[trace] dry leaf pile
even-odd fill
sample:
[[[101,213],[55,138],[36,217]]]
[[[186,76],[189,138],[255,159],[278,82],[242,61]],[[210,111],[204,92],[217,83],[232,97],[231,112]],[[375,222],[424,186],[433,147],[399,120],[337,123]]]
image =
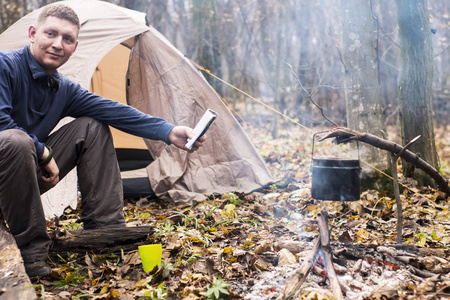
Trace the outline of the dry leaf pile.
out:
[[[396,229],[395,199],[386,192],[363,191],[360,201],[343,203],[311,199],[309,166],[311,153],[311,134],[290,128],[280,132],[279,138],[273,139],[261,128],[246,128],[274,177],[276,183],[260,191],[245,195],[231,191],[222,195],[213,195],[200,202],[175,206],[159,199],[126,200],[125,212],[128,226],[152,225],[156,232],[148,238],[148,243],[161,243],[163,247],[163,264],[149,273],[144,273],[137,250],[125,253],[119,249],[101,255],[90,253],[83,255],[60,253],[51,257],[53,270],[51,276],[36,282],[36,291],[48,299],[274,299],[299,266],[303,257],[308,253],[318,232],[315,214],[324,209],[328,211],[335,268],[347,299],[368,299],[411,298],[438,299],[450,296],[450,261],[448,247],[450,243],[449,198],[437,189],[416,187],[413,181],[400,178],[405,187],[402,192],[404,225],[404,248],[395,247]],[[329,290],[326,270],[319,258],[297,298],[302,299],[334,299],[333,293]],[[436,136],[441,161],[448,161],[450,154],[448,135],[443,127]],[[78,211],[68,211],[58,225],[70,229],[79,228]],[[441,173],[449,178],[449,166],[443,163]],[[333,152],[335,146],[322,145],[322,151]]]

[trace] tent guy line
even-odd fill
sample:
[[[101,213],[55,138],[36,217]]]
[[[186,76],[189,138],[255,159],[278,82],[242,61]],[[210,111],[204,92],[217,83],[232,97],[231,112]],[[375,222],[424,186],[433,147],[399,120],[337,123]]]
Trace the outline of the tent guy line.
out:
[[[253,100],[262,105],[266,108],[280,115],[294,124],[299,126],[303,128],[310,133],[313,134],[315,133],[309,128],[301,124],[295,120],[285,114],[274,108],[266,104],[265,103],[242,90],[210,72],[211,71],[196,64],[196,67],[208,74],[214,78],[224,83],[232,88],[248,97]],[[392,176],[379,169],[368,162],[364,161],[365,160],[360,159],[361,162],[390,179],[393,180]],[[403,187],[414,192],[414,190],[400,182],[398,183],[403,186]],[[346,152],[346,149],[340,149]],[[311,158],[309,154],[307,155]]]

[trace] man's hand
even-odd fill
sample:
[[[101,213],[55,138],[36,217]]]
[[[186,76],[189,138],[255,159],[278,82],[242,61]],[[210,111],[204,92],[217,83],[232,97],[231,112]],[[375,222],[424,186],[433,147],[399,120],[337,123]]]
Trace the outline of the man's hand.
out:
[[[42,175],[40,179],[42,180],[41,184],[44,189],[48,190],[54,187],[59,181],[59,169],[54,158],[52,158],[49,163],[43,166],[40,166]],[[49,154],[48,148],[44,148],[44,152],[40,160],[44,160]]]
[[[193,129],[189,127],[183,126],[175,126],[171,131],[168,138],[170,142],[179,148],[187,151],[191,153],[197,150],[202,146],[204,141],[206,140],[206,136],[202,136],[193,146],[191,150],[190,150],[185,146],[188,138],[192,138],[194,136]]]

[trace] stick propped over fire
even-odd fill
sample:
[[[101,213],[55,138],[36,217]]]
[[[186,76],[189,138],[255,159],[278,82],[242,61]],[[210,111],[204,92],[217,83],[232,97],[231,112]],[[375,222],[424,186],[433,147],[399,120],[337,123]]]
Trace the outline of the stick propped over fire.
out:
[[[313,249],[309,252],[301,266],[291,278],[282,290],[276,299],[278,300],[291,299],[298,293],[309,272],[314,265],[319,255],[323,258],[326,267],[328,279],[329,279],[331,288],[337,300],[344,299],[342,292],[332,261],[328,224],[328,215],[326,211],[322,210],[317,216],[319,229],[319,237],[315,238]]]
[[[334,137],[337,144],[350,142],[356,139],[359,141],[366,143],[383,150],[386,150],[394,154],[397,154],[408,162],[419,168],[429,175],[436,183],[443,192],[450,196],[450,187],[447,181],[437,170],[416,154],[408,150],[404,149],[404,147],[400,145],[369,133],[362,133],[348,128],[340,127],[336,127],[318,136],[319,141]]]

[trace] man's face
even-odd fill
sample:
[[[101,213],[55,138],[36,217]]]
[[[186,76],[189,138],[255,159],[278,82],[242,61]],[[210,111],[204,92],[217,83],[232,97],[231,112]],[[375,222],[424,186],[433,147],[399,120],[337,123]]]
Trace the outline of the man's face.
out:
[[[76,50],[78,43],[78,27],[74,24],[67,20],[51,16],[49,16],[40,24],[36,27],[32,26],[29,29],[29,37],[31,44],[30,49],[33,56],[41,66],[42,65],[50,75],[58,68],[64,64]]]

